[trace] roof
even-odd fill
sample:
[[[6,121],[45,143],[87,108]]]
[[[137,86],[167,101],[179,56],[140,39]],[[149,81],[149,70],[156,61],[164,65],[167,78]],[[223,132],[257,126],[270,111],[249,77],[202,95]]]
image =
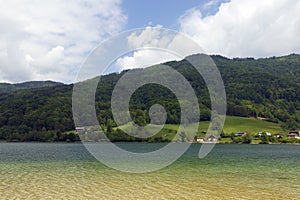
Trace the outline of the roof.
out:
[[[246,132],[238,132],[234,135],[237,136],[241,136],[247,134]]]
[[[300,130],[288,130],[288,132],[298,132],[299,134]]]
[[[218,139],[218,137],[214,135],[210,135],[210,136],[206,138],[213,138]]]

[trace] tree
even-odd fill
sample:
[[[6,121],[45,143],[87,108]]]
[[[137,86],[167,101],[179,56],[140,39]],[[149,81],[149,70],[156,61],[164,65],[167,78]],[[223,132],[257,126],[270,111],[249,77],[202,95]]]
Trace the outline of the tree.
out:
[[[136,124],[138,124],[140,126],[145,126],[146,124],[145,118],[145,114],[142,110],[138,109],[135,114],[134,120]]]
[[[287,121],[285,125],[287,129],[289,129],[294,130],[298,128],[299,126],[295,119],[295,117],[290,117]]]
[[[259,143],[264,144],[269,144],[269,136],[264,132],[263,132],[260,139],[261,139],[261,142]]]
[[[234,143],[242,143],[243,141],[242,137],[234,137],[233,142]]]
[[[112,129],[113,131],[112,126],[111,120],[107,120],[107,133],[112,133]]]
[[[248,133],[242,137],[242,143],[246,144],[250,144],[251,143],[253,138],[251,134],[249,133]]]
[[[185,142],[186,138],[186,136],[185,132],[181,132],[180,137],[181,137],[181,141],[182,143]]]

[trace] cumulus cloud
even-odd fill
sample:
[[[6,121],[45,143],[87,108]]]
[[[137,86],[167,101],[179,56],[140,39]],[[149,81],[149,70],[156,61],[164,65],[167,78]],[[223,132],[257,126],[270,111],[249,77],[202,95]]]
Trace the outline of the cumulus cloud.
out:
[[[116,64],[116,68],[123,70],[123,69],[142,68],[162,63],[173,60],[180,60],[189,55],[203,52],[197,44],[183,35],[177,32],[165,29],[160,25],[158,25],[154,27],[149,26],[144,29],[136,31],[129,35],[127,39],[128,45],[131,49],[135,50],[131,55],[127,55],[117,59]]]
[[[232,0],[229,2],[223,3],[216,14],[209,16],[203,16],[200,10],[195,8],[188,11],[179,18],[180,30],[191,37],[200,44],[205,51],[212,54],[220,54],[231,57],[264,57],[282,55],[293,53],[300,53],[300,2],[291,0],[254,0],[250,1],[244,0]]]
[[[140,49],[133,52],[132,55],[123,56],[116,61],[116,65],[118,69],[122,70],[127,69],[138,68],[142,68],[162,63],[167,61],[180,59],[178,57],[170,52],[166,51],[165,48],[170,44],[172,40],[172,36],[168,35],[167,32],[163,30],[161,25],[154,26],[156,27],[147,26],[144,30],[140,31],[136,31],[129,35],[127,39],[128,45],[131,49]],[[154,49],[151,47],[157,47]]]
[[[77,0],[73,1],[59,0],[44,1],[26,0],[6,0],[1,1],[0,14],[0,81],[15,82],[19,82],[29,80],[42,80],[49,79],[66,82],[72,82],[79,67],[89,52],[101,41],[108,36],[116,33],[120,31],[126,22],[127,18],[120,8],[121,0]]]
[[[173,60],[177,60],[181,58],[169,52],[164,51],[156,49],[157,50],[151,49],[143,49],[145,50],[140,50],[136,51],[130,56],[126,56],[119,58],[116,62],[117,67],[121,70],[128,69],[139,68],[143,68]]]
[[[219,3],[220,3],[220,0],[211,0],[209,1],[203,5],[203,9],[207,10],[215,6]]]

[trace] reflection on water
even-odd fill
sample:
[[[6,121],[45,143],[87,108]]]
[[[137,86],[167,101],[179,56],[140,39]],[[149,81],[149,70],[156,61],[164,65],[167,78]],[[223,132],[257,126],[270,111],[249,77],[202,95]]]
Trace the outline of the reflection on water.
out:
[[[294,145],[217,145],[207,158],[200,160],[197,156],[201,144],[193,144],[187,153],[179,160],[170,166],[159,171],[145,174],[131,174],[119,172],[108,168],[97,161],[87,152],[82,144],[53,144],[31,143],[0,143],[0,199],[42,199],[46,198],[63,199],[192,199],[298,199],[300,191],[300,146]],[[161,144],[150,144],[124,143],[118,145],[127,149],[153,149],[153,145],[157,148]]]

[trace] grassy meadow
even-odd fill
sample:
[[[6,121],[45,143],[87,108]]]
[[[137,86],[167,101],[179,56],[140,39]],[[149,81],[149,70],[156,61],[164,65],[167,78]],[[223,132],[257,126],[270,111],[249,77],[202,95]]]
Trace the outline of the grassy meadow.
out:
[[[225,124],[223,128],[223,132],[226,134],[234,133],[239,132],[245,132],[253,134],[255,134],[259,132],[269,132],[273,134],[279,133],[283,133],[285,132],[279,124],[266,121],[253,118],[249,118],[232,116],[227,116],[225,122]],[[209,121],[201,121],[199,124],[198,130],[198,134],[201,134],[202,131],[206,131],[209,125]],[[166,129],[177,130],[178,126],[179,125],[167,124],[165,126]]]
[[[246,132],[251,134],[254,135],[259,132],[269,132],[273,134],[275,134],[280,133],[284,135],[286,131],[282,129],[281,124],[274,123],[266,121],[253,118],[249,118],[232,116],[227,116],[226,119],[223,129],[224,134],[229,135],[232,133],[242,132]],[[162,130],[160,132],[159,126],[153,125],[152,124],[150,128],[155,132],[159,132],[153,137],[160,137],[164,138],[168,140],[172,140],[176,134],[178,129],[179,125],[173,124],[165,124]],[[201,121],[199,124],[198,129],[197,136],[202,137],[204,137],[207,130],[210,122],[208,121]],[[126,125],[122,126],[123,131],[124,130],[128,129],[129,125]],[[180,140],[180,137],[175,138],[176,140]],[[227,138],[226,137],[224,141],[225,143]]]

